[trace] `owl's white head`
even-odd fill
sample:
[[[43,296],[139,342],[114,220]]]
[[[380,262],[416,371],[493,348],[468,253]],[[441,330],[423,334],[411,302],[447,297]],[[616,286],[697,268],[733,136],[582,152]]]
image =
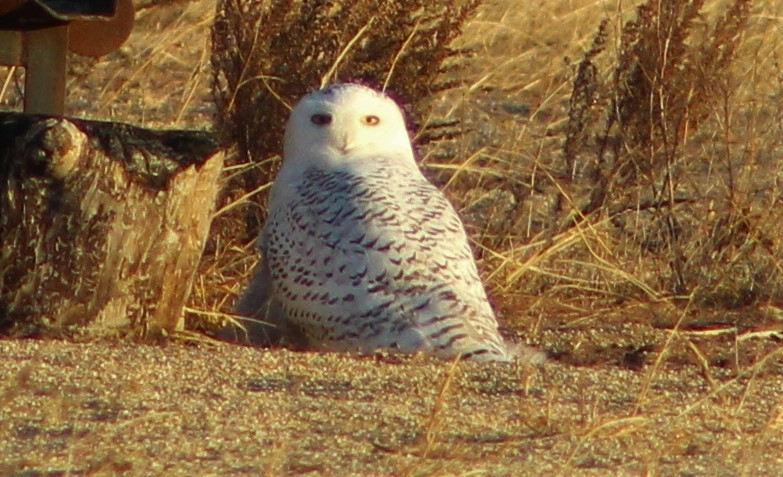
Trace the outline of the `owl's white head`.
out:
[[[386,95],[363,85],[349,83],[332,85],[304,96],[293,110],[286,127],[284,147],[284,169],[293,167],[300,170],[310,165],[316,165],[328,167],[353,166],[380,156],[404,162],[416,167],[410,139],[402,112],[396,103]]]

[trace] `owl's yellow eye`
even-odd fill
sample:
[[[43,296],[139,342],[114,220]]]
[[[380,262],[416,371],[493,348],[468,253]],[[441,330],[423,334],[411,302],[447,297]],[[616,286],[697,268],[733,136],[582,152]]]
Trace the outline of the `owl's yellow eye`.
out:
[[[321,126],[330,124],[332,120],[332,116],[328,114],[313,114],[311,117],[311,122],[316,125]]]
[[[379,124],[380,120],[381,119],[377,116],[373,115],[367,115],[362,118],[362,122],[367,125],[373,126]]]

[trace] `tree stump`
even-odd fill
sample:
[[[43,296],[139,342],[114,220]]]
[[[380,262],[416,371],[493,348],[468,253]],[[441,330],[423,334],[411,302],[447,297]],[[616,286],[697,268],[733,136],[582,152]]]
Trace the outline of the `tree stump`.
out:
[[[64,330],[76,327],[94,334],[169,332],[182,329],[184,308],[210,226],[224,156],[208,133],[188,131],[153,131],[115,123],[2,113],[0,117],[0,331],[16,336],[33,334],[47,328]]]

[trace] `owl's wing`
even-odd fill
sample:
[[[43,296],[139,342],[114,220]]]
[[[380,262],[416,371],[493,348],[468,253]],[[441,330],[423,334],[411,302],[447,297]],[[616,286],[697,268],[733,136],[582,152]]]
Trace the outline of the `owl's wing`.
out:
[[[234,326],[227,326],[219,332],[219,337],[231,341],[246,341],[253,345],[269,346],[292,345],[300,348],[307,347],[306,339],[298,329],[288,319],[279,300],[273,294],[272,277],[266,259],[262,257],[255,269],[250,282],[242,295],[235,305],[234,312],[238,315],[247,319],[242,321],[243,331]]]

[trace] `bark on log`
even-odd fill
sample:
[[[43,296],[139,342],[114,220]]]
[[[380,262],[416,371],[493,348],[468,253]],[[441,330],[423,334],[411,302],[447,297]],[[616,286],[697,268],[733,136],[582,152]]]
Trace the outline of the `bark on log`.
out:
[[[183,311],[210,226],[223,159],[214,140],[206,133],[182,131],[152,131],[122,124],[4,113],[0,115],[0,331],[20,336],[40,331],[42,327],[66,328],[77,326],[98,334],[130,331],[136,333],[171,331],[183,328]]]

